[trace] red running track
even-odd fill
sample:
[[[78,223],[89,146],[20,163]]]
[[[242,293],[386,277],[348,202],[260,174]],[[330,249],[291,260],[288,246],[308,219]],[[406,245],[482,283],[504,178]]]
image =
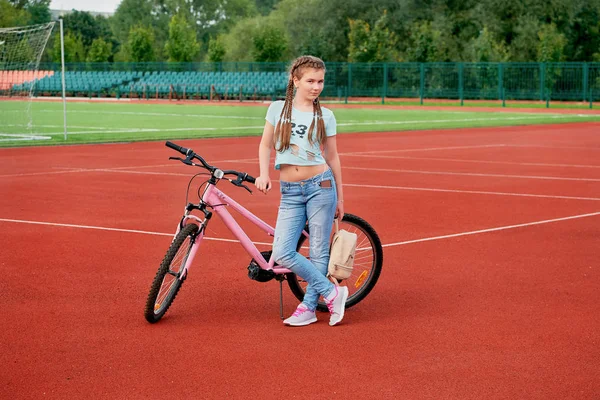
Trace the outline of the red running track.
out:
[[[152,326],[142,317],[147,291],[182,210],[190,168],[166,161],[171,152],[161,142],[10,149],[0,149],[0,299],[5,310],[0,335],[2,374],[0,398],[39,399],[93,398],[98,399],[266,398],[347,399],[597,399],[600,392],[600,255],[600,123],[563,125],[341,135],[340,140],[347,210],[372,222],[386,246],[384,268],[380,281],[368,299],[348,310],[342,326],[330,328],[323,313],[319,323],[303,328],[285,328],[278,317],[278,284],[251,282],[246,276],[247,257],[239,245],[218,241],[206,241],[185,285],[164,319]],[[256,149],[259,137],[181,141],[219,166],[257,172]],[[267,196],[223,186],[258,215],[274,222],[278,200],[277,188]],[[232,238],[219,220],[212,221],[208,231],[213,237]],[[297,302],[285,287],[285,313],[291,313]],[[256,241],[267,240],[251,231]]]

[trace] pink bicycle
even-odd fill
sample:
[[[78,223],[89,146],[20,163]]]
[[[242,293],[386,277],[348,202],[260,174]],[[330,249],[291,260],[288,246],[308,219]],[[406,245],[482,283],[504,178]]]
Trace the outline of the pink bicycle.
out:
[[[276,279],[280,284],[280,315],[283,319],[282,281],[286,280],[292,292],[299,300],[303,299],[307,283],[288,269],[279,267],[271,258],[271,251],[260,252],[226,208],[231,207],[269,235],[274,237],[274,228],[263,221],[217,188],[217,184],[224,179],[237,186],[252,192],[243,182],[254,183],[255,179],[246,173],[230,170],[222,170],[210,165],[194,151],[166,141],[166,146],[182,153],[186,158],[170,157],[187,165],[205,168],[209,173],[193,175],[188,185],[188,193],[193,179],[199,175],[207,175],[211,177],[199,186],[198,191],[199,199],[197,203],[187,202],[184,214],[177,226],[176,233],[152,283],[145,308],[145,317],[148,322],[155,323],[162,318],[174,300],[187,276],[192,263],[206,232],[206,228],[214,213],[221,217],[227,227],[239,241],[251,258],[248,268],[248,278],[261,282],[266,282]],[[346,303],[347,308],[356,304],[365,298],[372,290],[380,276],[383,260],[383,253],[380,240],[374,229],[364,220],[354,215],[346,214],[339,223],[340,228],[356,233],[358,236],[353,275],[339,284],[345,284],[349,289],[349,296]],[[307,255],[309,237],[308,226],[299,239],[297,250]],[[320,311],[328,311],[322,299],[317,306]],[[237,179],[227,178],[229,174]],[[202,213],[197,217],[193,212]],[[196,164],[193,160],[198,160],[201,164]],[[204,189],[200,196],[203,185]]]

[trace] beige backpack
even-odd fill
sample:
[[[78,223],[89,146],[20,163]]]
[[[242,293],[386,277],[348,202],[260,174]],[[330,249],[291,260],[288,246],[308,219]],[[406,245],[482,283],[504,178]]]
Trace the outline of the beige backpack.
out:
[[[328,278],[337,285],[339,280],[343,280],[349,278],[352,273],[357,240],[357,235],[343,229],[339,230],[338,218],[335,221],[336,231],[333,237],[330,252],[330,258],[328,268]]]

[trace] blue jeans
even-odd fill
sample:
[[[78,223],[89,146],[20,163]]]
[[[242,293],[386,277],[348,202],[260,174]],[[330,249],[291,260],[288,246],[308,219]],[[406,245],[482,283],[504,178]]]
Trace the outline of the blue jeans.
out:
[[[330,237],[333,221],[337,206],[337,199],[336,186],[332,171],[328,170],[311,178],[297,182],[289,182],[281,181],[281,201],[275,231],[275,235],[273,247],[273,256],[277,264],[290,270],[308,282],[303,302],[308,309],[315,310],[320,295],[327,296],[333,291],[334,285],[326,277],[329,259]],[[310,261],[296,251],[299,238],[308,220],[310,243]],[[330,181],[330,187],[321,186],[322,181]]]

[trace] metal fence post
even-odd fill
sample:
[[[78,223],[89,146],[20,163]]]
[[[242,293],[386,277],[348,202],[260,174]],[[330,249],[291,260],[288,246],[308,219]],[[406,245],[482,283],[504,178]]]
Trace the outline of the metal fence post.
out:
[[[587,62],[583,63],[583,101],[587,100],[586,99],[586,96],[588,92],[589,78],[589,67]]]
[[[423,105],[424,93],[425,78],[425,74],[424,63],[421,63],[420,66],[420,104]]]
[[[385,104],[385,98],[387,93],[388,77],[388,64],[386,63],[384,63],[383,68],[383,82],[382,101],[381,99],[382,104]]]
[[[498,93],[504,104],[504,88],[503,69],[503,65],[502,63],[498,63]]]
[[[464,104],[464,65],[463,63],[459,63],[458,67],[459,77],[458,75],[459,87],[459,91],[460,105],[463,106]]]
[[[346,103],[348,98],[350,95],[351,97],[352,79],[352,63],[348,63],[348,89],[346,95]]]
[[[545,63],[540,63],[540,100],[544,100],[546,96],[545,95],[545,78],[546,68]]]

